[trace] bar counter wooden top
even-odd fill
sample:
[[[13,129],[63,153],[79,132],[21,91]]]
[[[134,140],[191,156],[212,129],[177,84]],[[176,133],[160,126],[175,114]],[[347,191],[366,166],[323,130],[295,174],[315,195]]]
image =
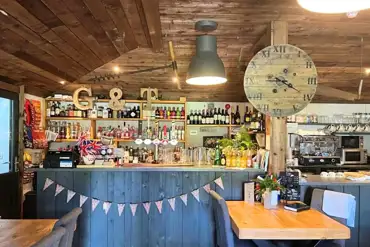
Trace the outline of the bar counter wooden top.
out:
[[[37,219],[27,220],[29,219],[21,220],[10,220],[0,219],[0,247],[29,247],[31,246],[51,232],[54,225],[57,220],[55,219]]]
[[[267,239],[271,240],[286,239],[295,240],[310,239],[314,240],[325,239],[350,239],[350,229],[327,216],[314,209],[298,212],[286,211],[281,204],[277,209],[271,210],[265,209],[262,204],[258,203],[252,204],[241,201],[226,201],[227,204],[231,220],[232,229],[239,239]]]

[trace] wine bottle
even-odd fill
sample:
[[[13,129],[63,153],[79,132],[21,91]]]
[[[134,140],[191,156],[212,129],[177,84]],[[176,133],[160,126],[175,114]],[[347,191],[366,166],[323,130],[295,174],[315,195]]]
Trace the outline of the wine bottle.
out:
[[[206,118],[205,111],[203,108],[202,113],[202,119],[201,123],[204,124],[206,124]]]
[[[191,110],[190,113],[189,120],[190,118],[190,123],[189,124],[193,125],[194,123],[194,119],[193,110]]]
[[[184,107],[182,107],[181,114],[180,120],[181,119],[183,119],[184,121],[185,117],[185,111]]]
[[[225,124],[230,124],[230,116],[227,109],[225,111]]]
[[[214,116],[213,114],[213,120],[214,124],[219,124],[217,110],[215,107],[213,112]]]
[[[60,102],[58,102],[57,104],[56,102],[55,111],[55,116],[59,117],[60,115]]]
[[[55,117],[55,106],[53,101],[51,104],[50,115],[51,117]]]
[[[235,115],[233,111],[233,107],[231,105],[231,124],[235,124]]]
[[[235,124],[238,124],[238,126],[241,122],[239,109],[239,105],[237,105],[236,108],[236,112],[234,118],[235,116]]]
[[[227,124],[226,123],[226,116],[225,111],[226,110],[222,109],[221,116],[221,120],[223,125]]]
[[[136,118],[140,118],[140,106],[137,106],[136,111]]]
[[[187,115],[187,124],[190,125],[191,124],[190,119],[190,115]]]
[[[249,111],[248,106],[246,106],[246,110],[244,116],[244,124],[246,125],[250,125],[251,119],[250,120],[250,115]]]

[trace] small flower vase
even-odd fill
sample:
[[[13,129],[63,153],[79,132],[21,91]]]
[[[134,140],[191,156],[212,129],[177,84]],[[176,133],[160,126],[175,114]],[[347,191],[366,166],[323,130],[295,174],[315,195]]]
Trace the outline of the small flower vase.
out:
[[[269,209],[276,209],[278,204],[278,194],[279,194],[277,190],[270,191],[270,189],[266,189],[266,190],[263,195],[263,200],[264,208]]]

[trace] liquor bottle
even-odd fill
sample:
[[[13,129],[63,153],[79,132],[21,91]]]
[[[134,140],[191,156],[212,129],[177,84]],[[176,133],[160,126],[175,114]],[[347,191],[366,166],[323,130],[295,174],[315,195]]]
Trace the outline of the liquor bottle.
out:
[[[77,117],[82,117],[82,110],[77,108]]]
[[[177,120],[181,119],[181,113],[179,107],[177,107],[176,114],[176,119],[179,119]]]
[[[244,116],[244,124],[246,125],[250,125],[251,119],[250,118],[250,114],[248,108],[248,106],[246,106],[246,110]]]
[[[95,105],[94,107],[91,111],[90,119],[91,118],[97,118],[97,110]],[[70,111],[70,113],[72,112],[74,111]]]
[[[130,114],[130,118],[136,118],[137,117],[136,112],[136,107],[134,106],[131,111]]]
[[[235,124],[235,115],[233,111],[233,107],[231,105],[231,124]]]
[[[177,115],[175,107],[174,106],[171,112],[171,119],[176,119],[176,115]]]
[[[235,116],[235,122],[234,120],[235,124],[239,125],[241,122],[240,114],[239,109],[239,105],[237,105],[236,108],[236,112],[234,118]]]
[[[253,112],[251,119],[250,129],[252,130],[256,129],[256,114],[257,113]]]
[[[202,111],[202,115],[201,124],[206,124],[206,116],[204,108]]]
[[[113,118],[113,110],[110,108],[106,109],[108,110],[108,118]]]
[[[133,153],[133,148],[134,147],[130,146],[129,151],[129,163],[133,163],[133,158],[134,160]]]
[[[166,107],[164,107],[163,112],[163,119],[167,119],[167,111]]]
[[[73,117],[74,111],[73,112],[73,107],[70,103],[68,106],[68,112],[67,116],[69,117]]]
[[[213,114],[213,120],[214,124],[217,124],[218,126],[219,122],[218,117],[217,110],[215,107],[213,112],[214,116]]]
[[[218,124],[222,125],[223,123],[221,112],[220,108],[218,108],[217,114]]]
[[[190,125],[190,115],[187,115],[187,125]]]
[[[221,124],[224,125],[226,124],[226,117],[224,109],[222,109],[221,112]]]
[[[214,113],[212,109],[210,109],[210,124],[215,124]]]
[[[164,112],[163,107],[159,109],[159,118],[162,119],[164,118]]]
[[[216,166],[220,166],[221,164],[221,152],[219,144],[219,142],[217,141],[215,149],[214,165]]]
[[[194,124],[193,121],[194,120],[193,115],[193,110],[190,110],[190,114],[187,115],[187,124],[190,125]]]
[[[222,152],[221,159],[221,166],[226,166],[226,155],[223,153]]]
[[[184,126],[182,126],[181,131],[181,140],[185,140],[185,133]]]
[[[104,108],[102,118],[106,118],[104,119],[108,118],[108,109],[106,108]]]
[[[65,117],[66,116],[65,113],[65,108],[66,107],[62,106],[59,114],[60,117]]]
[[[46,113],[46,117],[51,117],[51,106],[52,104],[51,103],[53,102],[49,101],[48,102]]]
[[[227,109],[225,111],[225,124],[229,124],[230,122],[230,116]]]
[[[198,124],[200,124],[202,123],[202,117],[201,110],[198,110],[198,116],[197,114]]]
[[[126,146],[124,150],[124,163],[127,163],[125,164],[129,163],[129,150],[127,146]]]
[[[157,107],[155,111],[155,118],[158,119],[160,118],[160,114],[159,107]]]
[[[167,119],[171,119],[171,111],[170,107],[168,107],[167,112]]]
[[[257,114],[257,115],[256,127],[254,128],[258,131],[261,131],[262,115],[259,111]]]
[[[58,117],[60,116],[60,103],[59,102],[55,104],[55,116]]]
[[[140,118],[140,106],[137,106],[136,109],[136,118]]]
[[[180,119],[184,120],[185,118],[185,110],[183,106],[180,114]]]
[[[262,114],[260,113],[258,114],[261,114],[260,119],[260,131],[265,131],[265,120]]]
[[[155,120],[156,116],[156,111],[154,105],[151,110],[151,113],[149,117],[150,119]]]
[[[78,110],[76,106],[74,105],[73,104],[73,108],[74,114],[73,112],[74,116],[74,117],[78,117]]]
[[[126,122],[124,122],[123,129],[122,128],[123,133],[122,131],[123,136],[120,137],[124,139],[129,139],[129,130],[126,126]]]
[[[71,139],[71,123],[68,123],[66,127],[66,131],[65,138],[67,139]]]
[[[100,118],[104,117],[103,116],[103,108],[102,107],[98,107],[97,113],[97,117]],[[76,111],[74,111],[74,114],[76,114]]]

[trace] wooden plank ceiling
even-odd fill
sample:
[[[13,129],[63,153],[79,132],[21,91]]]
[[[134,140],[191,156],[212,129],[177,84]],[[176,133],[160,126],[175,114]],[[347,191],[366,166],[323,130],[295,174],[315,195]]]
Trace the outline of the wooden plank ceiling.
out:
[[[311,13],[300,8],[294,0],[265,0],[107,0],[0,0],[0,9],[8,14],[0,14],[0,80],[14,84],[25,84],[28,92],[45,96],[55,92],[71,92],[82,85],[91,86],[96,94],[105,93],[114,86],[122,87],[126,96],[132,98],[137,97],[140,87],[157,87],[164,98],[177,98],[184,95],[190,100],[213,101],[242,101],[246,100],[243,88],[243,78],[245,65],[253,55],[254,46],[264,33],[268,23],[273,20],[286,20],[289,25],[289,43],[298,46],[310,54],[318,68],[320,83],[343,90],[356,93],[360,79],[364,75],[364,93],[365,99],[370,99],[370,78],[360,71],[361,59],[361,38],[363,38],[363,68],[370,67],[370,10],[361,11],[356,18],[350,19],[344,14],[328,15]],[[195,37],[200,34],[194,30],[195,21],[209,18],[218,22],[218,28],[213,34],[218,38],[218,53],[226,67],[228,82],[224,85],[209,87],[190,86],[185,83],[187,67],[195,51]],[[173,42],[183,90],[178,90],[173,82],[171,69],[122,76],[118,79],[95,82],[88,80],[97,75],[112,73],[113,66],[118,66],[123,71],[131,71],[169,64],[168,40]],[[332,99],[321,96],[315,96],[316,101],[338,102],[338,99]],[[64,85],[60,84],[61,79],[68,82]]]

